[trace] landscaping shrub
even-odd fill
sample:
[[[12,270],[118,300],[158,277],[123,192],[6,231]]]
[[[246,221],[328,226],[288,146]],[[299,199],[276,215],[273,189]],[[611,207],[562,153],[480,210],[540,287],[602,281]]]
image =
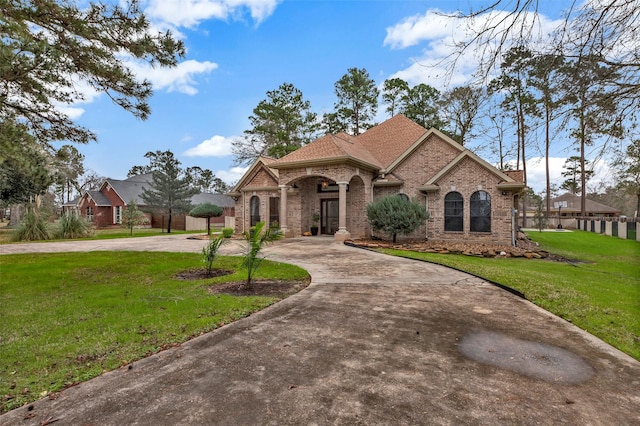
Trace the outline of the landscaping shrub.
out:
[[[224,238],[231,238],[231,237],[234,233],[234,229],[232,228],[223,228],[222,230],[222,234]]]
[[[14,236],[14,241],[30,241],[45,240],[49,239],[49,232],[47,228],[47,222],[45,218],[43,218],[39,211],[34,208],[29,208],[24,216],[22,221],[19,225]]]
[[[92,235],[93,231],[92,224],[82,217],[72,214],[63,214],[58,222],[58,226],[54,234],[55,238],[62,239],[71,239],[88,237]]]
[[[425,207],[416,201],[412,201],[400,195],[392,195],[374,201],[367,206],[367,216],[373,230],[381,230],[392,235],[395,244],[397,234],[407,235],[412,233],[428,219],[429,215]]]

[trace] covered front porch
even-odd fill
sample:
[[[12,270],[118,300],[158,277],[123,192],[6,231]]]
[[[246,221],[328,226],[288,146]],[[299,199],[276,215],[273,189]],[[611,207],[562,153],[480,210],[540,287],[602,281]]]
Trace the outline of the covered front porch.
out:
[[[323,175],[307,175],[298,177],[279,185],[280,192],[279,217],[280,228],[286,237],[295,237],[311,233],[321,235],[333,235],[336,241],[343,241],[355,237],[364,237],[370,235],[366,218],[366,205],[371,196],[361,176],[357,175],[352,176],[347,180],[342,180],[337,176],[331,176],[327,173]]]

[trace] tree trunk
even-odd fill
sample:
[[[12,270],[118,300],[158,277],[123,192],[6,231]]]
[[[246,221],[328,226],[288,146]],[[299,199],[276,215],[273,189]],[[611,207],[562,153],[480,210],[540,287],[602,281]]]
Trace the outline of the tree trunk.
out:
[[[581,115],[580,120],[581,135],[580,136],[580,156],[581,178],[581,216],[584,217],[586,216],[586,184],[585,161],[585,130],[584,111]]]
[[[549,132],[550,124],[550,112],[548,106],[545,110],[545,156],[546,178],[546,219],[549,220],[550,210],[550,177],[549,160],[550,138]]]
[[[168,220],[167,229],[167,233],[171,233],[171,229],[172,215],[172,209],[169,209]]]

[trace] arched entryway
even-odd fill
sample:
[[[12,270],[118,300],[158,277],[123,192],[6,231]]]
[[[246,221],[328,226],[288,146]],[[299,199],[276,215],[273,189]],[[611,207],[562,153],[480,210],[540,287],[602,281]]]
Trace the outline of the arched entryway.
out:
[[[328,174],[306,174],[287,181],[283,175],[280,186],[280,216],[286,236],[299,236],[311,231],[311,228],[317,226],[320,235],[332,235],[338,240],[344,240],[351,237],[351,229],[355,229],[355,234],[359,236],[365,236],[367,227],[366,214],[367,185],[364,180],[355,169],[349,180]],[[345,169],[337,169],[343,175]]]

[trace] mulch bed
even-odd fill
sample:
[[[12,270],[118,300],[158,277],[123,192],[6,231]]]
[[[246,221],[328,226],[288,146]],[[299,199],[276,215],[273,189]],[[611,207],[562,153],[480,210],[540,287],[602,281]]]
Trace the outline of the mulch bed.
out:
[[[575,263],[575,261],[548,252],[540,249],[537,244],[525,238],[521,238],[517,240],[517,246],[515,247],[505,245],[467,241],[420,240],[403,241],[395,244],[391,242],[376,240],[355,240],[349,241],[349,244],[360,247],[373,249],[380,248],[394,249],[428,253],[449,254],[458,254],[470,256],[493,258],[499,257],[510,258],[544,259],[563,262]]]
[[[310,279],[304,280],[268,280],[254,279],[250,287],[246,287],[244,281],[234,281],[211,285],[207,288],[210,294],[226,294],[236,296],[253,296],[286,297],[296,293],[307,287],[310,283]],[[208,274],[205,268],[182,271],[173,276],[174,278],[182,280],[202,280],[227,275],[233,274],[234,270],[212,269],[212,273]]]
[[[231,270],[217,269],[212,269],[211,274],[208,274],[206,269],[200,268],[198,269],[192,269],[184,271],[177,273],[174,277],[181,280],[196,280],[213,278],[221,276],[233,274],[235,272]]]

